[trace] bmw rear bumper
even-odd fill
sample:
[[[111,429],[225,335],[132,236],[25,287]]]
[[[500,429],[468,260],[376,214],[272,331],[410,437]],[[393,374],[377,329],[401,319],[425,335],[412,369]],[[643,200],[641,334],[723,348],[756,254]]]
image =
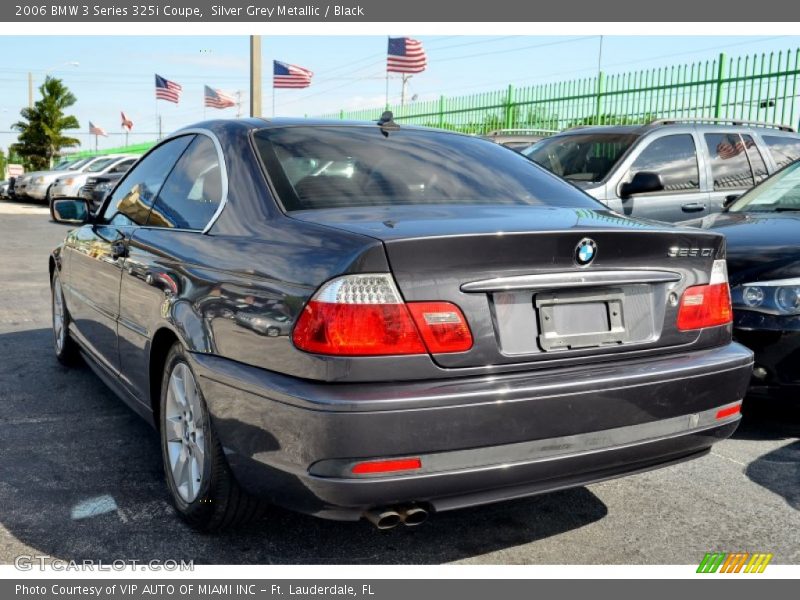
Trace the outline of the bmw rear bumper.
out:
[[[680,355],[594,365],[589,367],[417,382],[340,384],[299,380],[209,355],[192,355],[192,361],[211,412],[214,425],[235,475],[243,487],[280,505],[329,518],[357,520],[367,508],[422,501],[438,511],[476,505],[590,483],[703,455],[714,443],[731,435],[738,425],[739,414],[717,417],[718,410],[736,405],[745,395],[752,367],[752,353],[737,343]],[[360,461],[396,457],[420,457],[422,469],[391,475],[353,475],[351,466]]]

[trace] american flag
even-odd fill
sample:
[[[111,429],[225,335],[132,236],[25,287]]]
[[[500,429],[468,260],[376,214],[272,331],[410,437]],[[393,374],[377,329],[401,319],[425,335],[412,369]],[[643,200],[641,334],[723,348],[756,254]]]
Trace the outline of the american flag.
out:
[[[206,85],[204,89],[204,105],[207,107],[222,109],[235,106],[236,102],[233,97],[219,90],[213,89]]]
[[[417,40],[407,37],[393,38],[389,37],[388,44],[387,72],[406,73],[420,73],[424,71],[427,64],[426,59],[426,55],[421,42]]]
[[[103,136],[107,137],[107,134],[105,130],[97,126],[95,126],[90,120],[89,125],[89,133],[98,136]]]
[[[717,146],[716,151],[719,157],[724,160],[730,159],[744,152],[745,150],[745,145],[738,135],[732,136],[728,135],[721,140]]]
[[[178,104],[182,88],[182,86],[166,79],[155,73],[155,90],[156,98]]]
[[[128,118],[125,114],[125,113],[121,111],[121,127],[125,129],[129,132],[132,130],[133,125],[133,121]]]
[[[310,70],[297,66],[275,60],[273,72],[273,88],[305,88],[310,86],[313,74]]]

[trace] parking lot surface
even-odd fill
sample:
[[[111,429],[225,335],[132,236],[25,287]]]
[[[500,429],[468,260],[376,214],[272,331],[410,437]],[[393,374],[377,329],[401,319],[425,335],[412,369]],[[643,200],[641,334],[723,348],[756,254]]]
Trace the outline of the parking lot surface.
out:
[[[745,401],[745,419],[734,437],[715,446],[710,456],[645,474],[517,501],[437,515],[420,527],[378,532],[370,524],[328,522],[274,508],[264,519],[243,530],[207,536],[193,532],[176,517],[168,502],[156,432],[123,404],[85,366],[71,370],[57,364],[52,352],[47,253],[64,237],[68,227],[52,223],[44,206],[0,201],[0,505],[0,563],[11,563],[18,554],[46,555],[66,560],[193,560],[198,564],[339,563],[626,564],[697,564],[708,550],[772,552],[778,564],[800,564],[800,398],[795,406],[751,397]]]

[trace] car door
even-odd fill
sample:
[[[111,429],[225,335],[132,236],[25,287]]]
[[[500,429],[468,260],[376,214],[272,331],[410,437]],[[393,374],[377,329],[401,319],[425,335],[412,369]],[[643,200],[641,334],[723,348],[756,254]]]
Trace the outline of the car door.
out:
[[[709,158],[708,163],[709,179],[711,183],[710,212],[720,212],[724,206],[726,198],[740,195],[768,176],[767,169],[751,135],[745,133],[723,132],[704,133],[703,137]]]
[[[171,313],[180,310],[197,310],[188,294],[201,288],[206,282],[197,280],[193,273],[202,268],[202,258],[210,252],[201,250],[212,239],[202,233],[216,213],[225,193],[224,163],[219,150],[213,139],[204,134],[198,134],[177,163],[159,192],[145,226],[136,230],[131,237],[122,277],[120,302],[119,337],[122,381],[133,395],[143,400],[149,398],[149,348],[156,329],[171,320]],[[198,335],[193,331],[183,331],[186,336]]]
[[[695,139],[691,132],[683,132],[658,136],[650,140],[633,159],[626,173],[622,178],[614,193],[621,203],[624,214],[632,216],[672,222],[698,217],[708,213],[708,194],[701,189],[701,173]],[[654,172],[660,175],[664,186],[663,190],[622,197],[619,193],[623,183],[630,182],[637,172]]]
[[[152,151],[128,174],[105,204],[102,214],[94,224],[85,225],[72,233],[65,247],[68,257],[69,269],[64,282],[68,309],[81,342],[104,367],[117,374],[119,367],[117,328],[121,274],[130,234],[146,222],[153,202],[171,169],[194,136],[185,136],[171,140]]]

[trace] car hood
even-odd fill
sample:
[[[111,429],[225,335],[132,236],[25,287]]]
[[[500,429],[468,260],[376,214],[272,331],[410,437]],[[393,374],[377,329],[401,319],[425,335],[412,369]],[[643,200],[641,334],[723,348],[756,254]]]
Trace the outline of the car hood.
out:
[[[800,276],[800,213],[776,213],[738,212],[736,213],[721,213],[682,223],[705,229],[713,230],[726,236],[729,275],[732,286],[751,281],[781,279]]]
[[[661,222],[628,218],[605,209],[544,207],[537,206],[457,205],[427,205],[305,210],[290,212],[290,216],[297,219],[365,235],[385,241],[414,238],[544,231],[629,229],[642,230],[675,230],[673,226]]]
[[[71,171],[57,170],[41,170],[43,171],[28,172],[23,175],[25,177],[33,177],[53,175],[54,176],[60,176]]]
[[[87,173],[80,171],[63,171],[61,172],[55,172],[51,174],[57,179],[69,177],[86,176]]]

